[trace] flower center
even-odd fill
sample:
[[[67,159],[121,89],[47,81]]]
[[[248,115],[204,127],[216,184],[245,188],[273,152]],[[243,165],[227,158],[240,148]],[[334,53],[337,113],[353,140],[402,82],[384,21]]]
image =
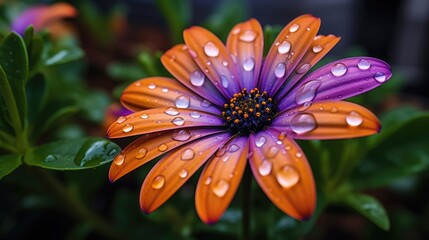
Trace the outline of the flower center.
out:
[[[239,133],[243,135],[247,135],[253,132],[256,132],[269,125],[274,116],[278,112],[272,98],[268,96],[266,91],[261,93],[256,87],[248,92],[247,89],[243,89],[241,92],[234,94],[233,98],[230,99],[229,103],[224,104],[222,115],[229,126],[229,130],[234,133]]]

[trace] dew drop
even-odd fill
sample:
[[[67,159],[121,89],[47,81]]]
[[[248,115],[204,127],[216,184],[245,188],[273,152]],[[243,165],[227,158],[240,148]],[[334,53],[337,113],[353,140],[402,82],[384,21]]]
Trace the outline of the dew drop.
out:
[[[170,90],[168,88],[164,88],[161,90],[163,93],[166,93]]]
[[[293,166],[287,165],[282,168],[282,169],[278,171],[276,177],[278,182],[282,187],[287,188],[288,188],[292,187],[297,184],[300,178],[300,177],[298,172]]]
[[[229,146],[228,151],[228,152],[232,153],[237,151],[241,148],[237,145],[235,144],[233,144]]]
[[[149,118],[149,115],[144,113],[140,116],[141,119],[145,119]]]
[[[134,126],[130,124],[126,124],[122,129],[124,133],[127,133],[132,131],[134,127],[132,127]]]
[[[189,50],[189,54],[194,58],[198,58],[198,56],[196,52],[194,50],[190,49]]]
[[[194,111],[189,114],[192,118],[197,119],[201,117],[201,116],[202,115],[197,112]]]
[[[312,114],[306,113],[302,113],[293,117],[290,123],[291,128],[295,133],[300,134],[306,133],[316,128],[316,120]]]
[[[297,24],[293,24],[290,28],[289,30],[291,33],[295,32],[299,29],[299,25]]]
[[[228,62],[224,60],[223,59],[222,64],[225,68],[226,67],[228,66]]]
[[[385,74],[380,72],[376,72],[378,73],[375,73],[373,77],[374,77],[374,78],[377,82],[382,83],[385,81],[386,81],[387,78]]]
[[[288,41],[283,41],[280,45],[279,43],[278,49],[277,49],[280,54],[284,54],[289,52],[291,48],[291,43]]]
[[[193,86],[202,86],[204,84],[205,80],[205,75],[199,70],[195,70],[195,71],[191,73],[190,77],[190,81]]]
[[[316,95],[317,91],[321,84],[321,81],[317,80],[314,80],[310,81],[299,88],[296,94],[296,99],[295,99],[297,104],[301,104],[312,101]]]
[[[296,73],[299,74],[303,74],[309,70],[311,66],[310,64],[306,63],[304,64],[299,68],[296,70]]]
[[[252,58],[246,58],[248,59],[244,60],[243,65],[243,69],[246,71],[252,71],[254,69],[255,63],[254,59]]]
[[[256,33],[252,30],[247,30],[243,32],[239,37],[240,40],[246,42],[253,42],[256,38]]]
[[[140,81],[136,81],[134,85],[138,87],[142,86],[141,85],[141,82]]]
[[[219,157],[223,156],[226,152],[226,150],[227,150],[225,146],[221,146],[223,147],[220,147],[216,153],[216,156]]]
[[[371,65],[369,61],[365,59],[360,59],[357,65],[360,70],[367,70],[369,69]]]
[[[182,130],[175,130],[177,131],[173,132],[172,137],[173,140],[184,142],[190,139],[191,135],[190,131],[185,129],[180,129]]]
[[[331,69],[331,73],[335,76],[340,77],[338,76],[343,76],[347,71],[347,67],[342,63],[337,63],[336,65],[335,63]]]
[[[272,146],[266,151],[265,156],[268,158],[274,158],[279,152],[279,148],[276,146]]]
[[[212,42],[211,41],[207,42],[204,46],[204,52],[207,56],[212,57],[217,57],[219,54],[219,48]]]
[[[161,144],[158,148],[159,151],[163,152],[167,150],[168,148],[169,147],[165,144]]]
[[[318,53],[322,51],[323,49],[324,48],[320,45],[314,45],[312,49],[313,53]]]
[[[221,197],[225,196],[225,195],[229,189],[229,185],[230,185],[226,180],[220,179],[221,180],[217,181],[215,185],[214,185],[212,190],[215,195],[219,197]]]
[[[224,88],[228,88],[229,84],[229,82],[227,78],[223,75],[220,76],[221,83]]]
[[[179,173],[180,178],[186,178],[188,175],[188,171],[186,169],[182,169]]]
[[[258,168],[258,171],[261,176],[266,176],[270,174],[272,170],[272,164],[271,162],[267,160],[263,160],[261,164]]]
[[[134,157],[137,159],[141,159],[145,157],[147,153],[147,149],[145,148],[141,148],[138,152],[136,156]]]
[[[126,117],[122,116],[118,117],[118,118],[116,122],[119,124],[124,122],[125,120],[126,122]]]
[[[51,163],[57,160],[57,157],[53,155],[49,155],[43,160],[47,163]]]
[[[337,113],[338,112],[338,108],[334,107],[333,106],[330,110],[331,113]]]
[[[188,148],[184,150],[181,155],[181,159],[185,161],[187,161],[193,159],[195,156],[195,151],[193,149],[189,148]]]
[[[175,100],[175,106],[178,108],[188,108],[190,105],[190,98],[186,96],[182,95],[180,96],[178,96]]]
[[[267,139],[263,136],[259,137],[255,142],[255,144],[257,147],[261,147],[266,143]]]
[[[117,156],[116,157],[114,160],[114,164],[118,166],[120,166],[124,163],[125,159],[125,155],[121,154]],[[51,154],[50,156],[52,156]]]
[[[212,179],[213,178],[209,176],[205,178],[207,179],[204,180],[204,184],[207,185],[209,185],[211,183]]]
[[[211,102],[207,100],[203,100],[200,105],[201,105],[201,107],[207,108],[211,106]]]
[[[181,113],[177,110],[178,109],[172,107],[168,107],[164,112],[168,115],[172,116],[176,116],[177,115]]]
[[[152,184],[152,188],[155,189],[161,189],[165,184],[165,177],[161,175],[159,175],[153,179]]]
[[[286,68],[285,63],[281,62],[282,63],[278,63],[274,70],[274,73],[277,78],[281,78],[284,77],[284,76],[286,72]]]
[[[302,153],[298,152],[297,151],[296,156],[297,158],[301,158],[302,157]]]
[[[156,88],[156,84],[154,83],[150,83],[149,85],[148,83],[148,88],[152,90]]]
[[[180,126],[184,125],[185,121],[182,117],[177,117],[175,118],[171,121],[174,125],[179,126]]]
[[[346,121],[348,125],[355,127],[361,125],[363,121],[363,119],[360,114],[354,111],[351,111],[346,117]]]

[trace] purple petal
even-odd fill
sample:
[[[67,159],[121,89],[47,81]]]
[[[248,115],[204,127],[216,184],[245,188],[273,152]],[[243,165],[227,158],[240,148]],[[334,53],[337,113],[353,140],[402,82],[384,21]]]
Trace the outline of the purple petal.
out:
[[[288,109],[307,102],[311,102],[329,100],[336,101],[357,95],[365,92],[377,87],[387,81],[392,75],[390,67],[387,63],[378,59],[367,57],[354,57],[336,61],[324,66],[307,76],[291,89],[291,92],[287,94],[285,98],[280,101],[279,106],[280,110]]]

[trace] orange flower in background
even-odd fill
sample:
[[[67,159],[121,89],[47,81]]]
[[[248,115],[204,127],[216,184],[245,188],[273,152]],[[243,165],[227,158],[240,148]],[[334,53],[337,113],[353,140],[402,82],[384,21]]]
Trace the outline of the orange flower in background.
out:
[[[145,213],[153,212],[170,197],[205,163],[196,188],[195,201],[198,214],[204,223],[214,223],[221,217],[235,195],[248,162],[259,185],[268,197],[277,207],[290,216],[300,220],[307,219],[313,214],[316,203],[316,189],[311,169],[303,152],[293,139],[335,139],[365,136],[377,133],[380,129],[380,122],[370,111],[356,104],[341,100],[370,90],[387,81],[391,75],[390,67],[381,60],[367,57],[357,57],[339,60],[324,66],[310,74],[306,74],[340,39],[332,35],[317,35],[321,20],[308,14],[295,19],[284,28],[274,42],[267,56],[263,59],[263,31],[258,21],[253,19],[236,25],[230,32],[225,46],[215,35],[202,27],[192,27],[184,31],[184,44],[175,46],[164,54],[161,59],[163,64],[176,79],[161,77],[151,77],[137,81],[124,90],[121,100],[122,104],[136,113],[120,117],[109,127],[108,136],[114,138],[141,135],[118,155],[112,163],[109,174],[110,181],[114,181],[158,156],[162,156],[144,180],[140,194],[140,206]]]
[[[77,16],[77,10],[71,5],[67,3],[57,3],[52,5],[36,5],[29,8],[24,11],[17,17],[13,21],[11,26],[12,30],[22,35],[31,24],[37,32],[44,28],[56,23],[59,20],[63,18],[69,18]],[[58,29],[58,27],[55,28]]]

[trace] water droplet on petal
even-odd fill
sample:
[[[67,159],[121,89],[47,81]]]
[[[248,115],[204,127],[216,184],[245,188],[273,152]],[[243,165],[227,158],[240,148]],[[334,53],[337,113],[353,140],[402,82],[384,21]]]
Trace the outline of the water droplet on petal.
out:
[[[185,161],[187,161],[193,159],[195,155],[195,151],[193,149],[189,148],[186,149],[182,152],[181,159]]]
[[[369,69],[371,65],[369,61],[366,59],[363,59],[359,60],[359,61],[357,65],[360,70],[365,70]]]
[[[140,116],[141,119],[145,119],[149,118],[149,115],[144,113]]]
[[[331,113],[337,113],[338,112],[338,108],[334,107],[333,106],[330,110]]]
[[[202,106],[200,107],[209,108],[207,107],[211,106],[211,102],[207,100],[203,100],[200,105]]]
[[[228,88],[229,84],[229,82],[227,78],[223,75],[220,76],[221,83],[224,88]]]
[[[214,185],[212,190],[215,195],[219,197],[221,197],[225,196],[225,195],[229,189],[229,185],[230,185],[226,180],[220,179],[221,180],[217,181],[215,185]]]
[[[190,55],[194,58],[198,58],[198,56],[196,52],[194,50],[190,49],[189,50]]]
[[[149,85],[148,83],[148,88],[152,90],[156,88],[156,84],[154,83],[150,83]]]
[[[337,63],[336,65],[335,63],[331,69],[331,73],[335,76],[340,77],[338,76],[343,76],[347,71],[347,67],[343,64],[341,63]]]
[[[122,129],[124,133],[127,133],[132,131],[134,127],[133,126],[132,124],[127,124],[122,128],[124,129]]]
[[[230,153],[238,151],[240,148],[238,145],[234,144],[233,144],[229,146],[228,151],[228,152],[232,152]]]
[[[172,107],[168,107],[164,112],[168,115],[172,116],[176,116],[177,115],[181,113],[177,110],[178,109]]]
[[[346,117],[346,121],[348,125],[355,127],[361,125],[363,121],[363,119],[360,114],[354,111],[351,111]]]
[[[222,64],[225,68],[226,67],[228,66],[228,62],[224,60],[223,59]]]
[[[121,154],[117,156],[116,157],[114,160],[114,164],[118,166],[120,166],[124,163],[125,157],[125,155]],[[48,155],[51,156],[53,155]]]
[[[299,29],[299,25],[297,24],[293,24],[290,28],[289,30],[291,33],[295,32]]]
[[[303,74],[309,70],[311,66],[310,64],[306,63],[304,64],[296,70],[296,73],[299,74]]]
[[[185,121],[182,117],[177,117],[175,118],[171,121],[174,125],[179,126],[180,126],[184,125]]]
[[[188,171],[186,169],[182,169],[179,173],[180,178],[186,178],[188,175]]]
[[[168,148],[169,147],[165,144],[161,144],[158,148],[159,151],[163,152],[167,150]]]
[[[276,146],[272,146],[265,152],[265,156],[268,158],[274,158],[279,152],[279,148]]]
[[[278,171],[276,177],[278,182],[282,187],[287,188],[288,188],[292,187],[297,184],[300,178],[298,171],[292,166],[291,165],[287,165]]]
[[[182,130],[176,130],[172,135],[172,139],[174,140],[183,142],[189,140],[191,136],[191,135],[190,131],[185,129],[180,129]]]
[[[221,146],[223,147],[220,147],[216,153],[216,156],[219,157],[223,156],[226,152],[226,150],[227,150],[225,146]]]
[[[200,115],[199,113],[194,111],[195,112],[191,112],[189,115],[193,118],[197,119],[201,117],[201,113]]]
[[[297,158],[301,158],[302,157],[302,153],[298,152],[297,151],[296,156]]]
[[[204,184],[207,185],[209,185],[211,183],[212,179],[209,175],[208,177],[206,177],[205,181],[204,179]]]
[[[126,117],[122,116],[118,117],[118,118],[116,122],[119,124],[124,122],[125,120],[126,122]]]
[[[320,45],[314,45],[312,49],[313,53],[318,53],[322,51],[323,49],[324,48]]]
[[[278,49],[277,49],[280,54],[284,54],[289,52],[291,48],[291,43],[288,41],[283,41],[280,45],[279,43]]]
[[[277,78],[280,78],[284,77],[286,72],[286,68],[285,63],[281,62],[282,63],[278,63],[274,70],[274,73]]]
[[[261,176],[266,176],[270,174],[272,170],[272,164],[271,162],[267,160],[263,160],[261,164],[258,168],[258,171]]]
[[[291,128],[295,133],[300,134],[306,133],[316,128],[316,120],[312,114],[306,113],[302,113],[293,117],[290,123]]]
[[[164,88],[161,90],[163,93],[166,93],[170,90],[168,88]]]
[[[141,159],[145,157],[147,153],[147,149],[145,148],[141,148],[138,152],[136,156],[134,157],[137,159]]]
[[[266,143],[267,139],[263,136],[259,137],[255,142],[255,144],[257,147],[261,147]]]
[[[178,96],[175,100],[175,106],[178,108],[188,108],[190,105],[190,98],[186,96],[182,95],[180,96]]]
[[[317,80],[312,80],[300,87],[296,93],[296,99],[295,99],[297,104],[301,104],[312,101],[316,95],[317,91],[321,84],[321,81]]]
[[[243,65],[243,69],[246,71],[252,71],[254,69],[255,63],[254,59],[252,58],[246,58],[248,59],[244,60]]]
[[[255,40],[256,38],[256,33],[252,30],[247,30],[243,32],[239,37],[240,40],[246,42],[251,42]]]
[[[165,184],[165,177],[161,175],[159,175],[153,179],[152,184],[152,188],[157,189],[161,189]]]
[[[380,83],[384,83],[382,82],[386,81],[387,78],[385,74],[380,72],[376,72],[378,73],[374,74],[374,76],[373,76],[376,81]]]
[[[207,42],[204,46],[204,51],[207,56],[212,57],[217,57],[219,54],[219,48],[212,42],[211,41]]]
[[[193,86],[202,86],[204,84],[205,80],[205,75],[199,70],[195,70],[197,71],[192,72],[190,76],[190,81]]]

